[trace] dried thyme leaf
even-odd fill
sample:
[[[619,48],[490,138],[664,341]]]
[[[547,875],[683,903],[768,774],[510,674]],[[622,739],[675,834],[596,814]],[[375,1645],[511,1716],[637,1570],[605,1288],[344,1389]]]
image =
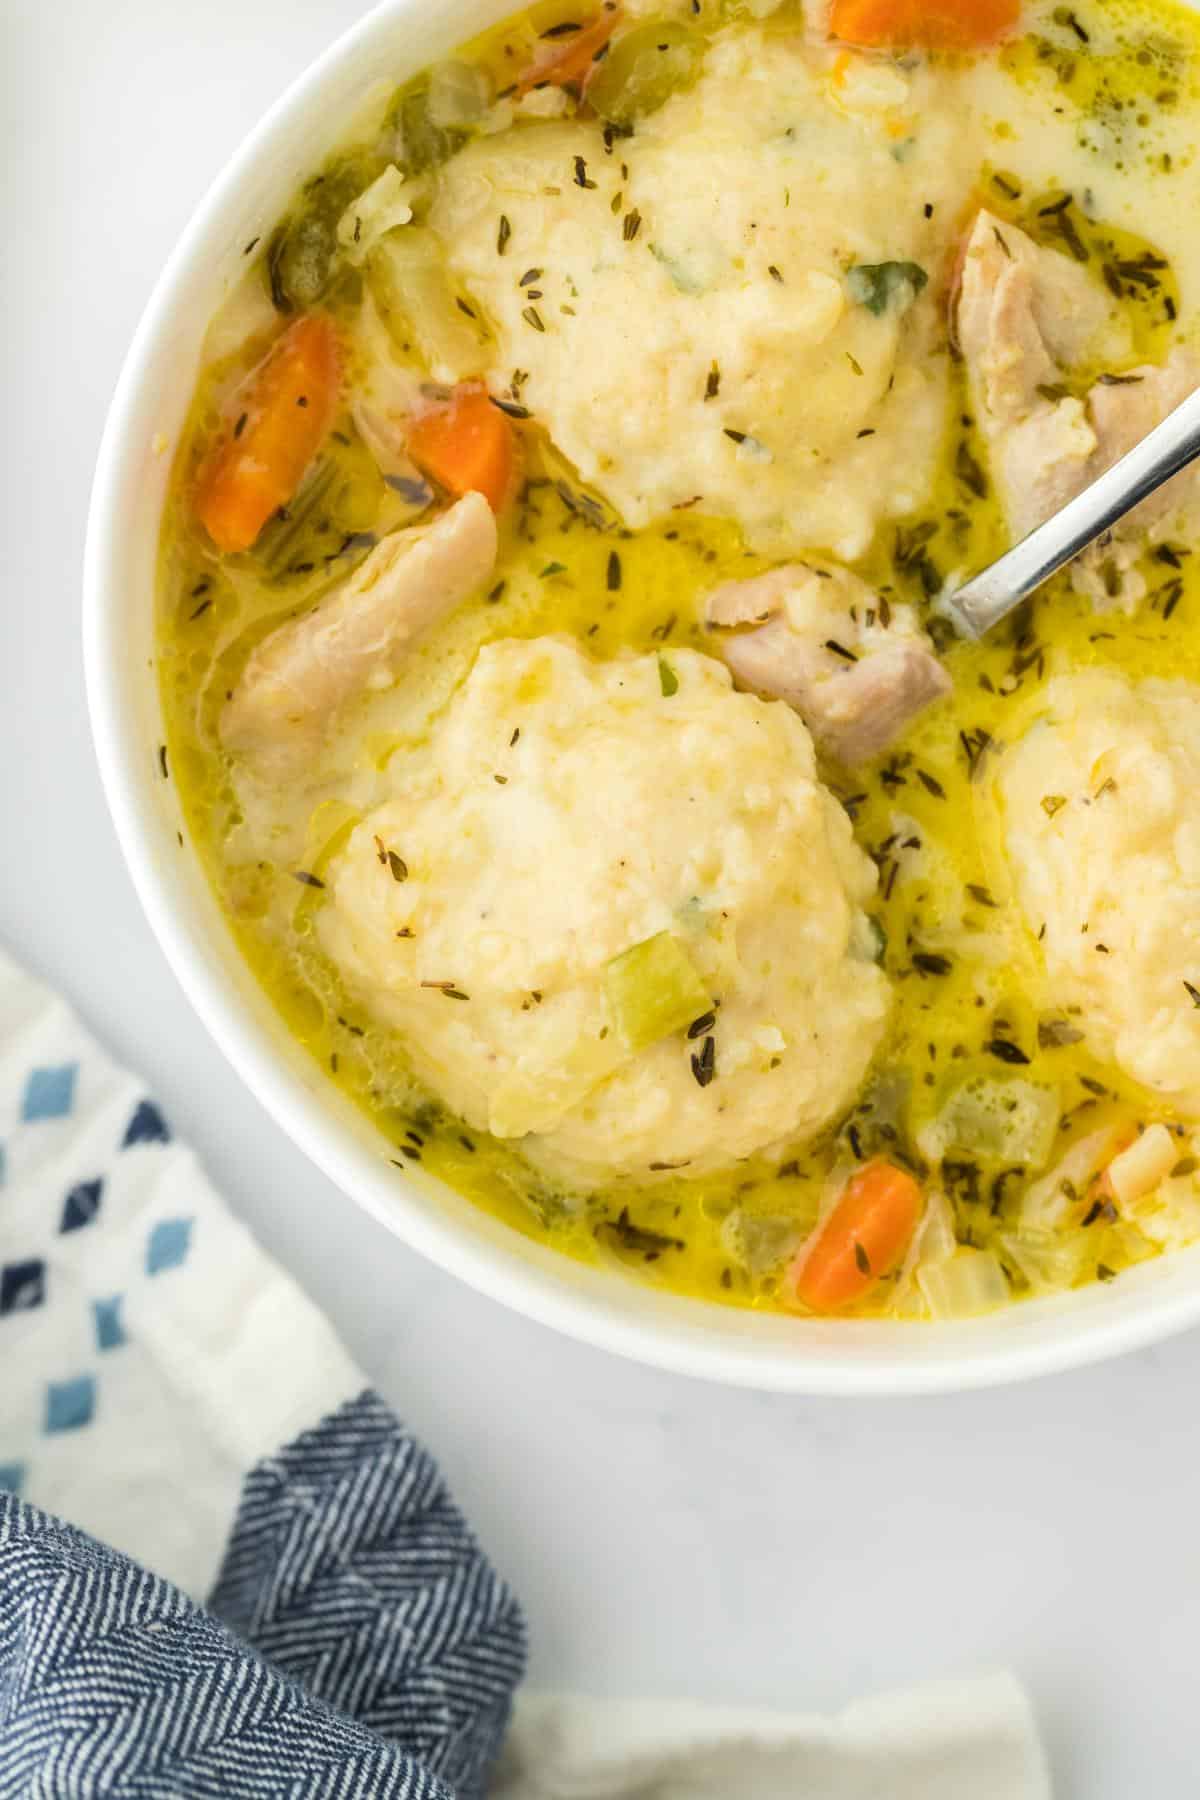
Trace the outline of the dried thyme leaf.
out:
[[[595,1226],[595,1236],[613,1242],[615,1246],[628,1252],[646,1257],[656,1257],[670,1250],[682,1251],[687,1247],[684,1241],[635,1224],[630,1217],[628,1208],[624,1207],[616,1220],[607,1220]]]
[[[999,1060],[1011,1065],[1028,1065],[1031,1059],[1016,1043],[1004,1038],[993,1038],[984,1045],[984,1049]]]
[[[710,1035],[704,1038],[700,1054],[692,1054],[690,1064],[693,1075],[700,1088],[706,1088],[715,1078],[715,1038]]]
[[[1065,1019],[1039,1020],[1037,1031],[1039,1049],[1067,1047],[1083,1041],[1084,1035],[1083,1031]]]
[[[965,440],[960,442],[956,453],[955,472],[958,479],[965,487],[979,499],[985,499],[988,493],[988,482],[986,474],[974,456]]]

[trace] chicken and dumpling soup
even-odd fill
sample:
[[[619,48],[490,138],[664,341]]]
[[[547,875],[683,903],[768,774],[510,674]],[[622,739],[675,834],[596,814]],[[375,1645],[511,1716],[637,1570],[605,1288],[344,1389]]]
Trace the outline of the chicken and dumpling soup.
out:
[[[302,188],[214,319],[164,521],[159,645],[170,776],[240,949],[297,1038],[376,1123],[398,1172],[420,1163],[524,1233],[681,1293],[794,1312],[945,1320],[1121,1274],[1200,1235],[1200,519],[1196,479],[1181,476],[980,646],[956,642],[942,609],[946,593],[1087,485],[1200,383],[1200,17],[1162,0],[810,0],[545,0],[402,88]]]

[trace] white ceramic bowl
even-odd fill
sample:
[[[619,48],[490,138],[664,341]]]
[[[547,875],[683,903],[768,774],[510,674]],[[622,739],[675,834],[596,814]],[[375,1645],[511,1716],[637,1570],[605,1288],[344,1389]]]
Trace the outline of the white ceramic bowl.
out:
[[[242,1078],[291,1137],[346,1194],[432,1260],[522,1313],[590,1343],[677,1371],[754,1387],[812,1393],[897,1393],[968,1388],[1062,1369],[1158,1340],[1200,1318],[1200,1248],[1139,1268],[1111,1284],[961,1325],[929,1327],[871,1322],[826,1322],[757,1315],[674,1298],[601,1270],[580,1267],[506,1228],[421,1171],[396,1171],[383,1141],[289,1037],[241,960],[183,829],[174,785],[160,773],[158,747],[164,737],[154,665],[154,600],[157,536],[172,452],[187,409],[206,323],[243,267],[243,247],[272,226],[299,181],[335,146],[362,105],[511,11],[513,0],[387,0],[331,48],[268,114],[203,201],[154,291],[127,359],[105,432],[94,488],[86,555],[84,637],[91,718],[109,803],[139,894],[166,955],[197,1011]]]

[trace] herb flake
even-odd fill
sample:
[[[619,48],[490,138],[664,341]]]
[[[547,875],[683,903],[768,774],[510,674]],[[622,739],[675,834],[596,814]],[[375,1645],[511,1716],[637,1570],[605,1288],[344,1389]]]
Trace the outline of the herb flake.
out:
[[[703,1090],[715,1079],[715,1038],[710,1035],[704,1038],[700,1052],[691,1054],[690,1064],[693,1075],[697,1083]]]
[[[905,261],[889,261],[877,265],[856,264],[847,271],[846,281],[852,300],[864,306],[874,317],[883,317],[894,304],[901,311],[908,311],[928,283],[928,274],[919,264]]]
[[[984,1049],[999,1060],[1010,1065],[1028,1065],[1031,1059],[1017,1044],[1008,1039],[996,1037],[990,1040],[984,1045]]]

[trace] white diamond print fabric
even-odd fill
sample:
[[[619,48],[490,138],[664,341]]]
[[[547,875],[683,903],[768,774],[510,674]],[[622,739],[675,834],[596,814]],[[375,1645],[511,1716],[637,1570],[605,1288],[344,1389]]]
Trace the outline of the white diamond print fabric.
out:
[[[322,1316],[232,1216],[137,1079],[113,1065],[63,1003],[0,955],[0,1484],[86,1530],[203,1600],[216,1576],[248,1469],[363,1389],[363,1381]],[[283,1358],[292,1378],[284,1385],[263,1378]]]

